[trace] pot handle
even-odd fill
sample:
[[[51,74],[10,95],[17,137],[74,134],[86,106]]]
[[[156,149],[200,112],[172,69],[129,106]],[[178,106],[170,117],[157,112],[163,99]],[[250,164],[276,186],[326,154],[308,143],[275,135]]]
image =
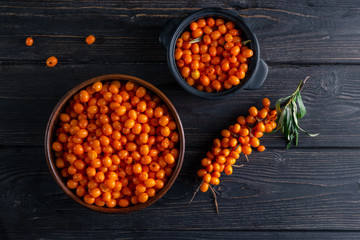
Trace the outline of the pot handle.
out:
[[[263,84],[267,76],[268,72],[268,66],[265,62],[264,60],[260,59],[259,64],[258,71],[255,73],[254,80],[248,84],[245,88],[245,89],[250,90],[254,90],[260,88]]]
[[[163,46],[166,50],[168,50],[170,46],[170,42],[173,35],[176,29],[181,22],[183,20],[178,18],[174,18],[169,20],[168,20],[160,34],[159,39],[159,41]]]

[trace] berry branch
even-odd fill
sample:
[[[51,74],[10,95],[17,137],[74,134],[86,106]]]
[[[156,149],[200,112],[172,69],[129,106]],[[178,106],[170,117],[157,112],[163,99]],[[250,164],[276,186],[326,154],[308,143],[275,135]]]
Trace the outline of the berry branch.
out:
[[[280,129],[289,142],[287,148],[291,147],[291,143],[295,140],[295,146],[298,142],[299,129],[300,130],[313,137],[319,134],[310,134],[300,128],[298,123],[299,119],[303,118],[306,113],[306,109],[302,100],[300,93],[309,77],[300,82],[295,92],[291,95],[278,100],[276,104],[276,109],[270,109],[270,101],[267,97],[262,100],[263,108],[259,111],[255,106],[249,107],[249,114],[247,117],[239,116],[236,123],[221,131],[222,139],[218,138],[214,140],[211,150],[207,152],[206,157],[201,160],[202,169],[198,170],[197,175],[202,181],[194,193],[189,203],[193,201],[198,191],[207,192],[209,187],[213,194],[217,212],[219,214],[216,194],[212,186],[218,185],[220,181],[219,179],[223,171],[227,175],[233,174],[233,167],[243,167],[244,165],[235,165],[236,161],[240,158],[240,154],[243,153],[248,163],[249,161],[248,155],[252,154],[252,149],[255,148],[260,152],[265,151],[265,146],[260,145],[260,139],[264,134]]]

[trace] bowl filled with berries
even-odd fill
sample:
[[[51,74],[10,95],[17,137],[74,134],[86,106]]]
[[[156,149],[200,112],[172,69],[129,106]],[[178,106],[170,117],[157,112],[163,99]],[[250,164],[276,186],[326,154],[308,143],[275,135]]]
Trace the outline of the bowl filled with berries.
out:
[[[257,89],[261,87],[266,78],[268,71],[268,66],[260,57],[260,49],[258,40],[255,34],[251,29],[248,23],[234,11],[218,8],[206,8],[194,12],[182,19],[172,19],[166,25],[160,35],[159,40],[167,51],[167,59],[170,70],[179,85],[189,92],[199,97],[209,99],[219,99],[227,97],[242,89]]]
[[[114,74],[95,77],[76,86],[64,95],[53,110],[47,125],[45,136],[45,155],[51,173],[57,183],[67,195],[80,204],[94,210],[112,213],[122,213],[134,211],[150,206],[161,198],[170,188],[176,179],[180,171],[184,157],[185,143],[184,133],[180,118],[175,108],[167,97],[159,90],[151,84],[141,79],[127,75]]]

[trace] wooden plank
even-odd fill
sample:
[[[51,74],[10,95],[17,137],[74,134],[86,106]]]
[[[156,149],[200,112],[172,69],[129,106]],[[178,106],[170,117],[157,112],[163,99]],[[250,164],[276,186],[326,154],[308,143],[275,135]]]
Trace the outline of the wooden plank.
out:
[[[192,204],[187,205],[198,183],[195,178],[199,163],[201,149],[194,151],[187,151],[183,167],[178,179],[168,193],[154,205],[141,211],[123,215],[97,213],[82,207],[65,195],[49,174],[42,148],[1,148],[0,163],[0,208],[3,233],[13,236],[20,234],[32,237],[69,237],[70,234],[86,236],[90,236],[96,232],[123,233],[135,237],[133,231],[144,232],[144,236],[150,237],[152,231],[190,231],[194,232],[219,231],[247,231],[322,230],[332,231],[343,230],[359,231],[360,221],[359,198],[360,163],[357,157],[360,153],[359,149],[348,150],[336,149],[323,150],[319,149],[297,150],[272,150],[251,155],[251,161],[242,168],[236,168],[232,176],[221,176],[221,184],[215,187],[218,194],[220,214],[216,213],[211,193],[198,193]],[[245,162],[242,158],[238,163]]]
[[[356,32],[360,31],[360,25],[355,23],[360,22],[360,17],[357,13],[360,6],[359,1],[354,0],[343,2],[335,1],[324,4],[308,3],[302,0],[292,1],[261,2],[255,1],[195,1],[146,1],[113,3],[109,2],[85,1],[76,4],[66,1],[60,1],[49,3],[35,2],[6,2],[0,3],[1,40],[0,47],[0,61],[15,61],[44,62],[49,56],[56,55],[61,62],[75,62],[79,63],[98,62],[165,62],[167,58],[158,41],[158,36],[166,22],[172,18],[180,18],[196,10],[206,7],[220,7],[233,10],[248,20],[260,40],[262,57],[269,62],[306,63],[360,63],[359,40]],[[93,33],[97,38],[96,44],[88,47],[84,42],[85,37]],[[24,41],[27,36],[33,36],[35,40],[34,46],[30,48],[25,46]]]
[[[130,231],[125,231],[120,229],[112,230],[112,231],[96,229],[95,230],[91,229],[59,229],[59,230],[48,232],[41,231],[30,234],[18,233],[11,233],[6,236],[11,239],[15,239],[19,238],[24,239],[31,239],[44,237],[54,239],[80,239],[88,239],[94,236],[105,235],[111,239],[120,239],[124,240],[131,239],[162,240],[174,239],[175,240],[183,239],[190,240],[224,239],[222,238],[230,239],[256,240],[271,239],[294,240],[313,239],[324,239],[331,240],[346,239],[350,240],[355,239],[359,239],[360,234],[359,232],[329,231],[325,232],[321,231],[244,231],[221,231],[208,229],[203,231],[183,231],[177,230],[173,231],[169,230],[165,231],[152,231],[154,230],[140,231],[136,230]],[[5,234],[3,233],[5,239]]]
[[[307,116],[299,123],[305,129],[311,132],[319,132],[320,136],[316,138],[310,138],[301,134],[299,147],[359,147],[360,125],[360,117],[358,113],[358,107],[360,87],[358,83],[360,70],[355,66],[308,66],[271,66],[267,80],[261,89],[254,91],[244,90],[235,95],[223,100],[210,101],[197,98],[184,91],[174,80],[170,73],[166,64],[121,64],[107,65],[85,64],[60,64],[54,68],[50,69],[41,64],[22,64],[12,65],[2,64],[0,68],[2,75],[2,85],[0,89],[0,145],[19,145],[42,146],[46,123],[55,104],[67,90],[81,82],[95,76],[110,73],[120,73],[133,75],[144,79],[152,83],[163,91],[172,101],[180,114],[185,130],[187,147],[200,148],[210,147],[212,139],[216,137],[222,129],[233,123],[238,115],[247,113],[247,109],[253,105],[258,106],[263,97],[269,97],[273,102],[277,99],[288,95],[292,93],[301,79],[308,75],[312,76],[303,92],[303,98],[308,110]],[[284,147],[286,143],[279,133],[263,137],[266,146],[273,147]]]

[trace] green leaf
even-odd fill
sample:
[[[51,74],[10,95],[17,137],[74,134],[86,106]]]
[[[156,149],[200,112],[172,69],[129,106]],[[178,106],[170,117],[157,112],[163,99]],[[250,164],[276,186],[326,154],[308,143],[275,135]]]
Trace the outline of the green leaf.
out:
[[[293,143],[297,147],[299,140],[299,130],[303,131],[303,132],[312,137],[318,136],[320,134],[311,134],[300,128],[299,123],[299,119],[303,118],[306,113],[306,109],[304,104],[300,93],[303,88],[306,81],[309,77],[307,77],[304,81],[300,81],[295,92],[291,95],[284,98],[282,98],[277,101],[275,106],[277,111],[277,129],[281,129],[281,131],[288,141],[287,148],[290,148]]]
[[[292,123],[291,116],[291,110],[288,108],[286,108],[287,113],[286,120],[285,131],[285,135],[288,136],[288,140],[290,141],[290,137],[289,136],[291,132]]]
[[[246,40],[242,42],[242,45],[245,45],[251,42],[251,40]]]
[[[275,103],[277,104],[275,105],[278,116],[277,116],[279,119],[279,115],[282,116],[280,115],[282,112],[281,113],[280,102],[279,100]],[[280,120],[279,122],[281,122]]]
[[[302,100],[302,98],[300,92],[298,92],[296,99],[297,102],[299,106],[300,114],[299,119],[303,118],[307,112],[306,109],[306,108]]]
[[[315,137],[319,135],[319,133],[317,133],[313,134],[309,133],[300,127],[299,128],[300,130],[306,134],[311,137]]]
[[[294,132],[295,132],[295,138],[296,136],[295,141],[295,145],[297,146],[298,145],[299,131],[298,130],[300,129],[296,128]]]
[[[283,119],[284,119],[286,115],[286,111],[280,111],[280,113],[279,111],[280,115],[278,123],[278,129],[282,129],[284,124],[283,123]],[[283,130],[282,131],[283,133]]]
[[[188,42],[190,43],[196,43],[201,41],[203,37],[199,37],[194,39],[193,39]]]
[[[280,104],[285,101],[291,98],[293,96],[289,95],[291,96],[288,96],[284,98],[279,99],[277,102],[279,102],[279,104]]]
[[[298,126],[297,111],[297,106],[295,101],[293,99],[291,106],[292,104],[293,113],[293,117],[292,115],[294,123],[297,128]]]

